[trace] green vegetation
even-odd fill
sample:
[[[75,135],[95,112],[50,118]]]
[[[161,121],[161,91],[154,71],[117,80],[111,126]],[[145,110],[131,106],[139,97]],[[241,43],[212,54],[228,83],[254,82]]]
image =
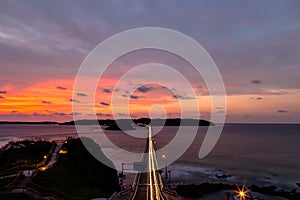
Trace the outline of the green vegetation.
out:
[[[0,173],[13,168],[23,169],[26,168],[34,168],[36,163],[37,164],[44,160],[44,155],[47,155],[51,149],[52,145],[52,143],[48,141],[38,140],[39,141],[25,140],[24,141],[10,142],[6,145],[0,149]]]
[[[97,160],[86,150],[80,139],[70,139],[63,145],[63,149],[68,153],[64,154],[60,154],[59,159],[53,167],[45,171],[41,171],[32,179],[32,183],[36,184],[48,189],[56,189],[74,197],[81,197],[88,199],[98,197],[110,197],[114,191],[119,190],[119,186],[117,172],[116,170],[108,167]],[[97,152],[99,156],[104,157],[111,163],[105,156],[98,145],[91,139],[87,138],[82,138],[85,142]]]

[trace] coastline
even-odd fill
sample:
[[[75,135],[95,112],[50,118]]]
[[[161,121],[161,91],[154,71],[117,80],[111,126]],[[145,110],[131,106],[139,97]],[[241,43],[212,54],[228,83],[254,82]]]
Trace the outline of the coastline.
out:
[[[179,168],[172,170],[173,176],[172,174],[173,184],[181,184],[183,179],[186,184],[198,184],[202,182],[232,182],[236,179],[240,180],[244,178],[244,176],[239,176],[229,171],[222,167],[213,167],[219,164],[209,163],[208,164],[202,160],[194,169],[186,167],[195,166],[195,164],[191,164],[186,158],[180,160],[176,163]],[[50,140],[55,140],[59,138],[64,139],[69,136],[76,136],[74,126],[65,126],[45,125],[45,127],[42,125],[25,125],[29,128],[32,126],[41,128],[39,129],[34,129],[35,132],[40,130],[47,131],[47,133],[42,133],[38,132],[33,134],[35,138],[41,138],[45,139],[43,136]],[[252,130],[256,130],[254,126],[250,125],[245,127],[245,125],[229,125],[229,132],[225,132],[223,136],[225,139],[230,140],[227,135],[233,133],[233,137],[237,137],[235,128],[233,132],[232,128],[238,127],[242,127],[244,129],[248,127]],[[230,174],[232,179],[230,180],[214,178],[212,181],[211,177],[219,170],[226,174]],[[218,150],[212,153],[213,154],[204,161],[212,159],[215,160],[225,155],[223,151],[221,155]],[[273,182],[273,178],[269,179],[266,175],[266,184],[269,180],[268,186],[275,186],[280,188],[279,181]],[[290,132],[292,133],[286,132],[282,133],[285,138],[293,136],[292,138],[296,137],[295,131]],[[291,184],[298,192],[300,187],[295,184],[298,182],[289,182],[285,181],[284,184]],[[277,130],[278,126],[271,126],[270,133],[273,139],[276,132],[272,130]],[[0,137],[0,141],[13,139],[19,140],[19,137],[5,137],[7,138]],[[117,131],[110,132],[112,137],[119,137],[119,132]],[[255,137],[257,140],[261,140],[259,131]],[[19,130],[23,131],[23,125],[16,125]],[[237,136],[252,136],[247,133],[240,133],[241,135]],[[171,131],[177,127],[167,127],[167,129]],[[288,126],[284,125],[283,127],[279,127],[284,131]],[[29,139],[22,134],[21,138]],[[279,172],[275,174],[275,178],[281,173]],[[270,174],[271,172],[266,171],[262,173]],[[251,172],[250,177],[253,177],[254,172]],[[198,145],[195,146],[196,151],[198,151]],[[13,127],[14,125],[5,125],[6,127],[9,126]],[[261,128],[259,129],[264,129],[265,127],[258,126]],[[53,128],[53,131],[46,129]],[[205,129],[205,127],[201,127],[201,129]],[[33,138],[32,135],[28,138]],[[197,180],[193,182],[192,179]],[[241,131],[239,128],[236,130]],[[297,141],[294,138],[293,141]],[[247,179],[247,185],[249,180]],[[259,181],[258,179],[253,181]],[[11,131],[13,129],[8,129]],[[169,167],[172,169],[172,166]],[[181,178],[177,178],[177,176]],[[264,178],[263,176],[260,178]]]

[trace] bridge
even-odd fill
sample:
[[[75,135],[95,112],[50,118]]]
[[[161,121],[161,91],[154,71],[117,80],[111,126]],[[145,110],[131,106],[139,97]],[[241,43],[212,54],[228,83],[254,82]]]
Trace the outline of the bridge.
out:
[[[147,164],[145,165],[148,168],[144,170],[148,172],[142,172],[137,174],[135,180],[133,184],[134,192],[131,198],[133,200],[139,200],[143,199],[148,200],[164,200],[163,194],[162,193],[163,185],[162,180],[160,175],[157,171],[157,162],[154,147],[152,135],[152,130],[150,125],[148,125],[148,137],[144,155],[142,161],[142,162]]]
[[[150,125],[147,125],[148,129],[148,136],[146,145],[143,156],[141,162],[144,168],[139,171],[136,175],[132,186],[132,190],[128,191],[123,191],[111,198],[114,200],[124,199],[137,200],[166,200],[171,198],[176,200],[176,193],[164,188],[163,182],[160,173],[157,172],[158,166],[155,151],[154,144],[154,140],[152,136],[152,130]]]

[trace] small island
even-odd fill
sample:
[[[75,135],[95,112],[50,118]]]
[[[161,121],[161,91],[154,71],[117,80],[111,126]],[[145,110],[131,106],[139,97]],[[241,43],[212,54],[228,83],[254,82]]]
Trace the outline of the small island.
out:
[[[157,119],[143,118],[136,119],[120,119],[116,120],[110,119],[105,119],[93,120],[85,119],[79,120],[59,123],[59,122],[46,121],[38,122],[14,121],[0,121],[0,124],[27,125],[25,124],[34,125],[99,125],[103,126],[105,130],[115,131],[126,130],[135,130],[134,126],[143,126],[147,125],[156,126],[214,126],[216,125],[212,122],[202,119],[182,118],[184,119],[178,118],[173,118],[163,119],[155,118]]]
[[[186,118],[182,119],[180,118],[156,119],[144,118],[140,118],[138,119],[122,119],[114,120],[110,119],[100,120],[79,120],[61,123],[58,124],[61,125],[100,125],[106,127],[103,129],[108,130],[135,130],[134,126],[143,126],[147,125],[156,126],[212,126],[216,125],[212,122],[203,119],[197,120],[199,119]]]

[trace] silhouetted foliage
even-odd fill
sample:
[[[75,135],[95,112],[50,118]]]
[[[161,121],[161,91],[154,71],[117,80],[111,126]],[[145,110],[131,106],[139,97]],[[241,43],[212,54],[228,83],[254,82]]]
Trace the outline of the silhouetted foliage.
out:
[[[76,122],[72,121],[68,122],[60,123],[60,125],[75,125],[73,124],[82,125],[99,125],[108,126],[107,130],[122,130],[120,128],[123,130],[128,130],[133,129],[131,125],[132,121],[133,122],[137,125],[142,126],[151,124],[153,126],[212,126],[215,124],[211,122],[206,120],[200,119],[201,120],[195,119],[185,119],[175,118],[161,119],[139,118],[140,119],[135,119],[131,120],[127,119],[119,119],[115,121],[115,120],[108,119],[102,120],[77,120]],[[121,125],[123,127],[119,127],[117,124]]]
[[[44,155],[48,154],[52,146],[52,143],[48,141],[44,141],[40,140],[36,141],[29,140],[25,140],[23,141],[9,142],[9,143],[0,149],[0,172],[4,170],[22,165],[25,165],[36,164],[44,160]]]
[[[43,172],[39,172],[35,178],[34,176],[33,182],[47,188],[55,188],[70,195],[79,197],[90,198],[102,196],[107,196],[108,197],[115,191],[119,190],[120,188],[118,181],[117,171],[101,163],[91,155],[82,143],[80,139],[72,139],[63,145],[63,149],[67,150],[67,154],[61,154],[57,162],[53,167]],[[98,154],[102,159],[106,158],[106,162],[110,162],[113,165],[109,159],[105,156],[98,145],[90,138],[82,138],[85,144],[90,146],[95,152],[99,152]]]

